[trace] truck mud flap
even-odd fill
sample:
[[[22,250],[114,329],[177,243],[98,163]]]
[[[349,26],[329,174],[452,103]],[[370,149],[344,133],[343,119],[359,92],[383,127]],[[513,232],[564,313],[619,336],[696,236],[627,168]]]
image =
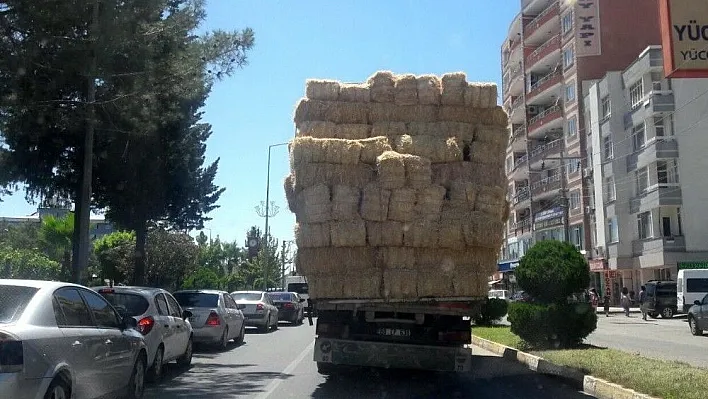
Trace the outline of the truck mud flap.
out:
[[[456,372],[468,372],[471,368],[471,353],[470,349],[375,342],[356,341],[324,338],[316,338],[314,353],[314,360],[318,362],[357,366],[402,369],[413,369]]]

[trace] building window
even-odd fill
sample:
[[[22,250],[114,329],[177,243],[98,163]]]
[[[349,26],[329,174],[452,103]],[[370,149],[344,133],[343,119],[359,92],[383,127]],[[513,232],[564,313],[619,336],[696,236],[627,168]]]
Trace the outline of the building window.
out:
[[[629,93],[630,101],[632,109],[633,108],[639,105],[643,99],[644,95],[643,86],[643,79],[642,79],[630,86]]]
[[[653,230],[651,213],[647,211],[642,213],[637,216],[637,223],[639,239],[644,239],[648,238],[653,237]]]
[[[577,135],[577,118],[574,116],[568,120],[567,123],[567,136],[571,137]]]
[[[632,133],[633,151],[638,151],[645,147],[644,146],[646,141],[645,132],[645,124],[643,121],[641,124],[637,125],[632,128]]]
[[[652,74],[651,72],[652,84],[652,91],[662,91],[662,74],[660,73],[653,72]]]
[[[572,191],[570,195],[570,208],[573,209],[579,209],[580,207],[580,192],[578,191]]]
[[[575,100],[575,81],[572,82],[566,86],[565,91],[565,101],[567,102],[571,102]]]
[[[572,30],[573,26],[573,12],[569,12],[562,16],[562,34],[564,35],[568,33]]]
[[[616,200],[616,194],[614,177],[612,176],[605,179],[605,186],[606,198],[608,202]]]
[[[611,115],[611,102],[609,96],[607,96],[602,99],[601,104],[601,110],[602,114],[601,119],[608,119]]]
[[[671,127],[672,114],[668,114],[663,116],[654,117],[655,136],[659,137],[672,136]]]
[[[575,245],[578,250],[582,249],[583,245],[583,231],[582,226],[576,226],[578,227],[573,227],[571,231],[570,232],[570,242],[574,245]]]
[[[609,159],[613,158],[613,144],[611,136],[608,135],[603,138],[603,143],[604,155],[605,159]]]
[[[608,232],[609,242],[613,243],[618,241],[618,227],[616,217],[615,217],[607,219]]]
[[[683,235],[682,226],[681,208],[679,206],[677,209],[677,213],[678,231],[678,235],[681,236]]]
[[[574,51],[572,46],[570,46],[563,50],[563,65],[564,69],[567,69],[571,67],[574,63]]]
[[[581,166],[581,161],[577,160],[573,160],[568,162],[567,167],[567,174],[571,174],[575,173],[579,171]]]
[[[673,159],[669,160],[661,160],[657,161],[657,176],[659,184],[668,185],[678,184],[679,180],[678,169],[676,160]]]
[[[506,159],[506,167],[507,173],[511,172],[513,169],[514,168],[513,157],[512,158],[511,156]]]
[[[636,170],[636,195],[638,196],[644,194],[647,190],[649,185],[648,172],[646,167]]]

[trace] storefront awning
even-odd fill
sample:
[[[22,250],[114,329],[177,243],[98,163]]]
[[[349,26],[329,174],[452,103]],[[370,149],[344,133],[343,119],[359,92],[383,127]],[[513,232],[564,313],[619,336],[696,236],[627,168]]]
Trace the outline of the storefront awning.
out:
[[[498,271],[503,273],[505,272],[509,272],[516,268],[519,264],[519,260],[513,260],[515,261],[510,261],[502,262],[498,263]]]
[[[488,282],[489,285],[493,285],[498,283],[502,281],[503,280],[493,280]]]

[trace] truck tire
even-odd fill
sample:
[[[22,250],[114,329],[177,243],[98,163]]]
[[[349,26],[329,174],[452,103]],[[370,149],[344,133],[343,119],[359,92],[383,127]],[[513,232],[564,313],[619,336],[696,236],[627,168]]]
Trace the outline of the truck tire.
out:
[[[337,365],[331,363],[317,362],[317,367],[318,373],[325,376],[329,376],[337,374],[338,369]]]

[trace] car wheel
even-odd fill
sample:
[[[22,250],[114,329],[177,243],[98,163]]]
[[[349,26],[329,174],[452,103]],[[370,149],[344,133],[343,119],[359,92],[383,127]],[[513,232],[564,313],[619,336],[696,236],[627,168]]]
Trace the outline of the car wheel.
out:
[[[141,354],[136,361],[129,381],[128,388],[128,399],[142,399],[144,392],[145,377],[146,367],[146,362],[145,357]]]
[[[664,318],[669,319],[673,317],[674,316],[674,312],[672,308],[668,307],[666,308],[664,308],[661,313],[663,319]]]
[[[71,389],[68,383],[61,376],[57,376],[51,383],[45,395],[44,394],[44,399],[69,399],[71,396]]]
[[[191,337],[190,337],[187,344],[184,354],[177,359],[177,363],[178,367],[182,368],[186,368],[190,367],[193,355],[193,341]]]
[[[267,316],[266,320],[264,324],[260,326],[258,326],[258,331],[261,333],[266,333],[269,331],[270,325],[270,316]]]
[[[278,324],[278,319],[276,316],[274,319],[274,324],[273,322],[272,329],[274,330],[278,330],[279,325]]]
[[[338,370],[338,366],[334,364],[331,363],[317,362],[317,367],[318,373],[322,375],[329,376],[336,375]]]
[[[653,312],[649,313],[649,315],[650,317],[655,319],[658,318],[659,314],[658,316],[658,313],[654,312]]]
[[[242,325],[240,333],[236,340],[236,344],[238,345],[242,345],[244,343],[245,335],[245,324],[242,323]]]
[[[694,317],[693,316],[689,316],[688,320],[690,329],[693,336],[699,336],[703,335],[703,330],[699,329]]]
[[[228,346],[229,339],[228,337],[228,333],[229,331],[228,326],[226,326],[220,340],[219,344],[219,348],[222,349],[226,349]]]
[[[147,380],[151,382],[158,382],[161,378],[163,373],[164,351],[164,346],[161,344],[158,348],[155,355],[153,363],[147,372]]]

